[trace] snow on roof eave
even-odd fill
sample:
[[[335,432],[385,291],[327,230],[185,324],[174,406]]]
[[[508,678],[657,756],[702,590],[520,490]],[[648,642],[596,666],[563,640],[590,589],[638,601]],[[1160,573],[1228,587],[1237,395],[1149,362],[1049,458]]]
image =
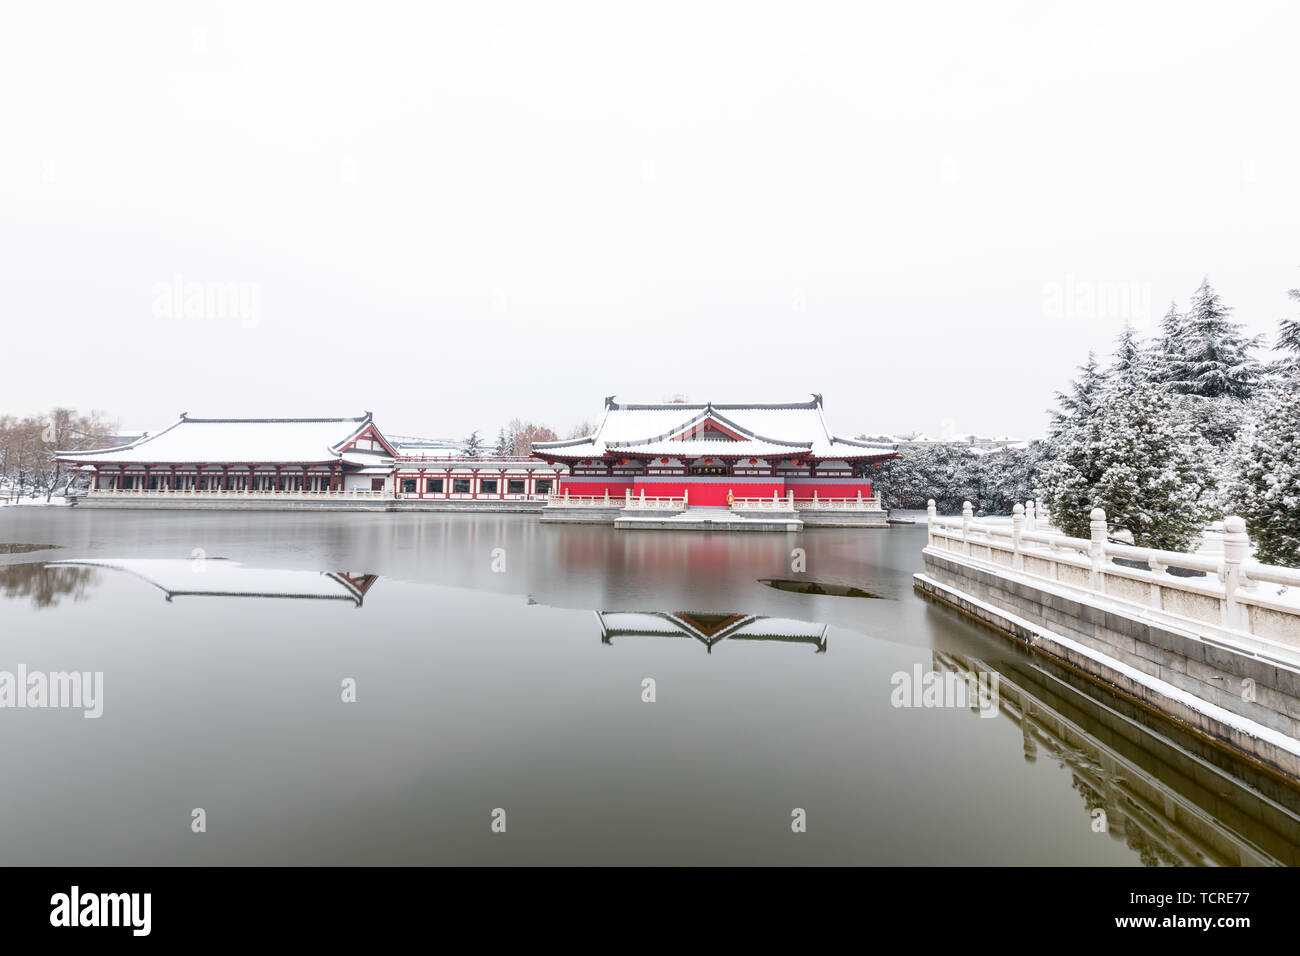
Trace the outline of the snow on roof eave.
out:
[[[679,436],[705,421],[713,421],[745,436],[752,441],[779,446],[788,446],[796,448],[810,448],[811,442],[796,442],[770,438],[715,412],[718,406],[708,405],[701,412],[683,423],[659,435],[639,440],[622,442],[606,442],[606,448],[630,449],[640,445],[647,445],[659,442],[679,440],[687,443],[692,439],[678,439]]]
[[[371,428],[390,454],[395,457],[399,454],[397,447],[378,429],[373,420],[373,414],[367,410],[365,414],[361,419],[343,419],[339,421],[359,421],[357,428],[346,438],[330,447],[330,452],[341,452],[342,448],[354,440],[368,428]]]
[[[145,433],[133,441],[125,444],[104,449],[96,449],[85,451],[72,452],[56,451],[53,457],[57,460],[65,461],[74,460],[93,460],[95,456],[111,453],[118,453],[134,449],[168,433],[186,421],[185,415],[183,413],[176,421],[155,435]]]
[[[319,418],[191,418],[184,411],[171,425],[154,435],[145,434],[132,442],[106,448],[72,452],[56,451],[52,457],[56,460],[68,462],[110,462],[128,452],[136,451],[168,434],[183,424],[233,425],[248,424],[305,424],[356,423],[354,430],[343,440],[323,449],[325,453],[322,457],[307,459],[296,457],[291,459],[269,458],[262,456],[214,456],[203,459],[204,463],[232,462],[236,463],[282,461],[306,462],[314,464],[326,464],[339,461],[343,455],[338,449],[352,441],[367,428],[373,428],[390,454],[396,455],[396,451],[373,423],[373,414],[368,411],[361,417]],[[161,464],[194,464],[198,459],[174,459],[166,457],[158,457],[151,460]]]
[[[878,449],[883,451],[892,452],[897,451],[898,443],[871,442],[842,438],[834,435],[831,441],[832,447],[837,444],[847,445],[852,447],[866,449]]]
[[[613,395],[607,400],[606,410],[659,410],[732,409],[742,410],[747,409],[809,409],[821,407],[821,395],[815,395],[811,401],[800,403],[679,403],[675,402],[659,403],[617,403],[612,401]]]

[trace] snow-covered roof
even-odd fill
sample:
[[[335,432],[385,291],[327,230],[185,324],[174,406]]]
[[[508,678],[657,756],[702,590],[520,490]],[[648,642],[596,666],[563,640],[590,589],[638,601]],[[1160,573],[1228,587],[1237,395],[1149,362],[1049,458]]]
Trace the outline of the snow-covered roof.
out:
[[[788,641],[824,646],[828,627],[824,624],[790,619],[739,614],[686,612],[596,612],[602,626],[602,640],[607,641],[614,637],[641,636],[692,637],[710,647],[724,639]]]
[[[191,419],[183,412],[177,422],[155,435],[146,434],[129,443],[107,448],[79,451],[56,451],[54,457],[67,462],[123,463],[306,463],[340,461],[345,446],[369,428],[379,435],[369,412],[358,418]],[[359,455],[374,464],[374,454],[349,450],[348,461]]]
[[[374,582],[376,576],[322,571],[247,567],[236,561],[219,558],[191,559],[148,559],[103,558],[50,562],[48,567],[88,567],[122,571],[136,576],[164,592],[168,600],[180,596],[207,596],[345,600],[360,606],[366,592]]]
[[[832,435],[824,419],[821,397],[816,394],[811,402],[779,404],[744,403],[740,404],[704,403],[628,404],[607,399],[605,412],[593,435],[568,441],[534,442],[533,452],[543,458],[577,459],[619,454],[684,457],[719,456],[790,457],[807,456],[824,459],[884,457],[895,453],[895,444],[853,440]]]

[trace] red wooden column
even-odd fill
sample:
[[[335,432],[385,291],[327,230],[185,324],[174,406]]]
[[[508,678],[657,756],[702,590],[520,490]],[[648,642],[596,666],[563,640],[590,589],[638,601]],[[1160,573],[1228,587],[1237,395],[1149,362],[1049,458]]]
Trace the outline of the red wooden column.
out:
[[[504,499],[506,490],[506,469],[501,469],[499,473],[498,484],[498,499]]]

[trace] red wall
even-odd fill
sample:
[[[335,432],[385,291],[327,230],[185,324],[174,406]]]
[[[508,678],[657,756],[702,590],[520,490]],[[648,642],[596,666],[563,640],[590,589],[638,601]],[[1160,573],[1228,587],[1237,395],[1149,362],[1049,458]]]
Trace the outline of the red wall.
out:
[[[630,478],[576,477],[569,476],[562,479],[559,483],[555,492],[562,496],[566,488],[570,495],[579,496],[602,496],[608,491],[609,496],[621,498],[625,496],[625,492],[632,489],[633,485]]]
[[[824,483],[818,480],[803,482],[790,481],[787,485],[787,489],[794,492],[796,499],[812,498],[815,491],[819,498],[855,498],[860,491],[864,499],[872,494],[870,482],[844,483],[835,483],[835,479],[829,479]]]
[[[780,498],[786,495],[786,487],[783,481],[764,480],[750,481],[738,478],[732,483],[711,482],[703,483],[688,483],[670,478],[645,480],[638,480],[633,493],[635,498],[643,490],[648,497],[681,497],[684,488],[689,492],[688,503],[696,506],[727,505],[727,495],[730,490],[736,497],[771,498],[774,490]]]
[[[736,478],[729,482],[694,482],[671,477],[641,479],[566,477],[559,483],[554,493],[562,495],[566,489],[573,496],[602,496],[608,491],[610,498],[623,498],[629,489],[635,498],[644,490],[647,497],[681,497],[684,488],[689,490],[689,503],[693,505],[726,505],[728,490],[738,498],[771,498],[774,492],[783,499],[792,490],[797,499],[812,499],[815,490],[819,498],[856,498],[860,491],[864,498],[873,494],[869,481],[797,480]]]

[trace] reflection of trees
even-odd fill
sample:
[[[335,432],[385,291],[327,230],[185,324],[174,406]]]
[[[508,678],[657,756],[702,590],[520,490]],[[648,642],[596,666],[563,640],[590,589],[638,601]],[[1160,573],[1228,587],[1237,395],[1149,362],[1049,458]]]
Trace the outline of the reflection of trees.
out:
[[[75,603],[84,599],[90,587],[97,583],[98,574],[94,569],[66,567],[48,568],[42,563],[0,565],[0,597],[7,599],[30,598],[33,607],[42,608],[57,606],[64,597],[71,597]]]

